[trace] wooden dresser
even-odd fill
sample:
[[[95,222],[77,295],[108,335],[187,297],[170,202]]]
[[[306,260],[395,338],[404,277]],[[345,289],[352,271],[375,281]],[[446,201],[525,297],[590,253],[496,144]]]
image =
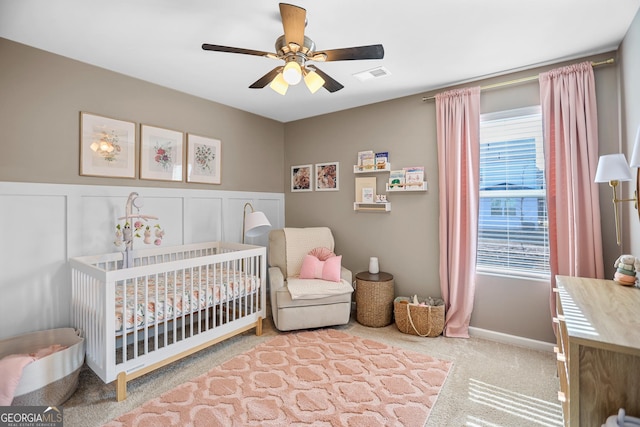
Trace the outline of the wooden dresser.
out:
[[[557,316],[553,319],[558,325],[558,342],[557,353],[560,388],[559,398],[562,402],[565,426],[600,427],[610,415],[617,414],[619,408],[625,408],[628,415],[640,418],[640,289],[620,285],[610,280],[557,276]]]

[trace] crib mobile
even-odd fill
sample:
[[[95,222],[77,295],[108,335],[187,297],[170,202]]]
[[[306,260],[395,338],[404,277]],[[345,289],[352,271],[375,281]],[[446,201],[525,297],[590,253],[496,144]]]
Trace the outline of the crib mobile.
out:
[[[142,238],[144,244],[154,244],[158,246],[161,244],[165,233],[159,223],[152,226],[146,223],[150,220],[158,220],[158,217],[151,215],[144,215],[140,213],[140,208],[144,206],[144,202],[137,192],[132,192],[128,197],[125,209],[125,217],[118,217],[118,221],[124,221],[124,223],[117,223],[116,228],[114,246],[125,250],[125,267],[131,264],[126,261],[131,259],[130,254],[133,249],[133,243],[135,238]],[[153,229],[154,238],[152,242],[152,230]],[[136,214],[132,213],[135,206]]]

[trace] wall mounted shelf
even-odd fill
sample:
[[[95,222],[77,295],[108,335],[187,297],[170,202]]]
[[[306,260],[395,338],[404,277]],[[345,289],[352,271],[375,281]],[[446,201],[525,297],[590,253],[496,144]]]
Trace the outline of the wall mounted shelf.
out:
[[[391,202],[379,203],[370,203],[354,202],[354,211],[358,211],[381,212],[389,212],[391,209]]]
[[[371,169],[361,169],[361,167],[356,165],[353,166],[353,172],[356,174],[370,173],[374,173],[389,172],[391,169],[391,164],[387,162],[384,169],[369,168]]]
[[[386,191],[389,192],[405,193],[414,192],[426,192],[428,188],[428,184],[425,180],[421,185],[403,185],[405,184],[391,186],[388,182],[386,185]]]

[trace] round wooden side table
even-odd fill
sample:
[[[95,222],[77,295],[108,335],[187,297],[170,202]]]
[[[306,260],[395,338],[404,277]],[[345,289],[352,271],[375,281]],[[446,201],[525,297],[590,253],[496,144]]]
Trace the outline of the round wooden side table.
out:
[[[365,326],[374,327],[383,327],[391,324],[392,320],[394,293],[394,284],[393,275],[385,272],[380,272],[374,275],[366,271],[356,274],[356,287],[355,291],[356,313],[356,318],[358,322]]]

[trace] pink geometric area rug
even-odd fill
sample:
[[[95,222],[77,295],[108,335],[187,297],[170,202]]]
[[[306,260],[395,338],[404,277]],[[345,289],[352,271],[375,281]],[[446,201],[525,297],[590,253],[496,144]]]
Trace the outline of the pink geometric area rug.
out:
[[[331,329],[308,331],[282,334],[226,362],[206,373],[167,392],[109,423],[108,427],[123,426],[279,426],[302,425],[329,426],[424,426],[452,364],[423,354],[387,345]]]

